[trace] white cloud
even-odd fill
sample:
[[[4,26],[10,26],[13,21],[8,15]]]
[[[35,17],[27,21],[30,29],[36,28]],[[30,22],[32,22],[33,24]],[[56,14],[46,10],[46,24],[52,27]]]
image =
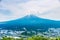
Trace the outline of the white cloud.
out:
[[[38,16],[39,17],[50,19],[55,20],[60,20],[60,4],[59,0],[33,0],[31,1],[30,1],[26,3],[22,4],[22,7],[26,10],[24,12],[29,14],[33,13],[33,14]],[[48,12],[49,9],[50,12]],[[49,13],[44,13],[47,12]],[[42,14],[43,14],[43,15],[42,16]],[[44,16],[44,14],[45,14],[45,15]]]
[[[40,17],[53,20],[58,20],[56,21],[60,20],[60,7],[52,10],[50,10],[49,11],[42,13],[44,14],[39,15],[39,17]]]
[[[3,7],[0,7],[0,9],[6,10],[6,9],[11,11],[12,12],[11,15],[7,16],[9,15],[5,15],[2,13],[0,13],[1,16],[0,17],[1,17],[0,20],[1,21],[13,20],[19,18],[23,17],[25,14],[23,13],[23,9],[19,9],[18,6],[11,4],[3,3],[1,4],[0,5]]]
[[[4,2],[1,2],[1,4],[0,4],[0,9],[7,9],[7,10],[10,10],[12,12],[12,15],[9,15],[10,16],[2,15],[2,13],[0,13],[0,15],[2,15],[2,16],[0,16],[1,18],[0,18],[0,21],[6,21],[6,20],[14,20],[14,19],[20,18],[26,15],[29,15],[30,14],[38,15],[40,17],[40,16],[44,18],[55,19],[56,18],[56,19],[60,19],[59,17],[55,17],[58,16],[60,13],[59,13],[55,15],[55,13],[49,13],[47,15],[41,15],[43,13],[49,10],[54,9],[60,7],[60,2],[58,0],[29,0],[28,2],[27,0],[23,0],[23,1],[20,0],[17,0],[17,1],[16,0],[8,0],[6,1],[4,0]],[[55,16],[53,17],[54,14]],[[46,17],[46,16],[48,16]],[[23,2],[24,1],[24,2]]]
[[[37,0],[39,1],[32,1],[22,4],[22,6],[25,10],[26,11],[30,10],[30,11],[35,13],[36,12],[44,13],[42,12],[55,8],[60,6],[60,3],[56,1],[50,0],[45,0],[41,1]]]

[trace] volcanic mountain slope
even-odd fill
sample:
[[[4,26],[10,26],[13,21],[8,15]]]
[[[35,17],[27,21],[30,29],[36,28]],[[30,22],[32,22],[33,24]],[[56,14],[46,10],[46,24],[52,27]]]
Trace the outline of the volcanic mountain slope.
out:
[[[25,27],[27,30],[31,30],[44,29],[45,30],[49,28],[59,28],[60,26],[60,21],[56,21],[47,19],[40,18],[34,15],[29,15],[25,16],[22,18],[10,21],[4,22],[1,24],[0,23],[0,28],[10,30],[24,30]]]

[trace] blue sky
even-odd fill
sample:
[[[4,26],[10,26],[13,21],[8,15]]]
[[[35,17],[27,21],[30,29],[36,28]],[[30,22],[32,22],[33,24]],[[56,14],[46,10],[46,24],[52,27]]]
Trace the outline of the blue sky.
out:
[[[39,17],[53,20],[60,20],[60,1],[58,0],[2,0],[0,3],[0,22],[12,20],[16,20],[15,19],[23,17],[27,15],[33,14]]]
[[[29,1],[31,0],[1,0],[5,3],[13,4],[16,3],[14,4],[20,3],[24,3]]]

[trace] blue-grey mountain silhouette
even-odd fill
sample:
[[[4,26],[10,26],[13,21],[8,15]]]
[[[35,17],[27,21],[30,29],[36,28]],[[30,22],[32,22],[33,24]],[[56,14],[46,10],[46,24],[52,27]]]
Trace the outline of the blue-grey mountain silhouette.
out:
[[[49,28],[56,28],[60,27],[60,21],[56,21],[47,19],[40,18],[34,15],[29,15],[25,16],[22,18],[10,21],[4,22],[1,24],[0,23],[0,28],[10,30],[25,30],[22,28],[26,28],[27,30],[31,30],[44,29],[41,31],[44,31],[48,29]]]

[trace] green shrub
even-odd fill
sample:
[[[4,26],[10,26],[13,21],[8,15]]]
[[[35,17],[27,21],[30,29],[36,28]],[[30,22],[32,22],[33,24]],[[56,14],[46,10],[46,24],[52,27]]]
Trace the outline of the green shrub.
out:
[[[5,36],[6,37],[2,37],[2,40],[16,40],[12,37],[9,37]]]
[[[35,35],[35,36],[25,38],[21,37],[20,38],[8,37],[4,36],[6,37],[2,37],[2,40],[60,40],[60,37],[48,37]]]

